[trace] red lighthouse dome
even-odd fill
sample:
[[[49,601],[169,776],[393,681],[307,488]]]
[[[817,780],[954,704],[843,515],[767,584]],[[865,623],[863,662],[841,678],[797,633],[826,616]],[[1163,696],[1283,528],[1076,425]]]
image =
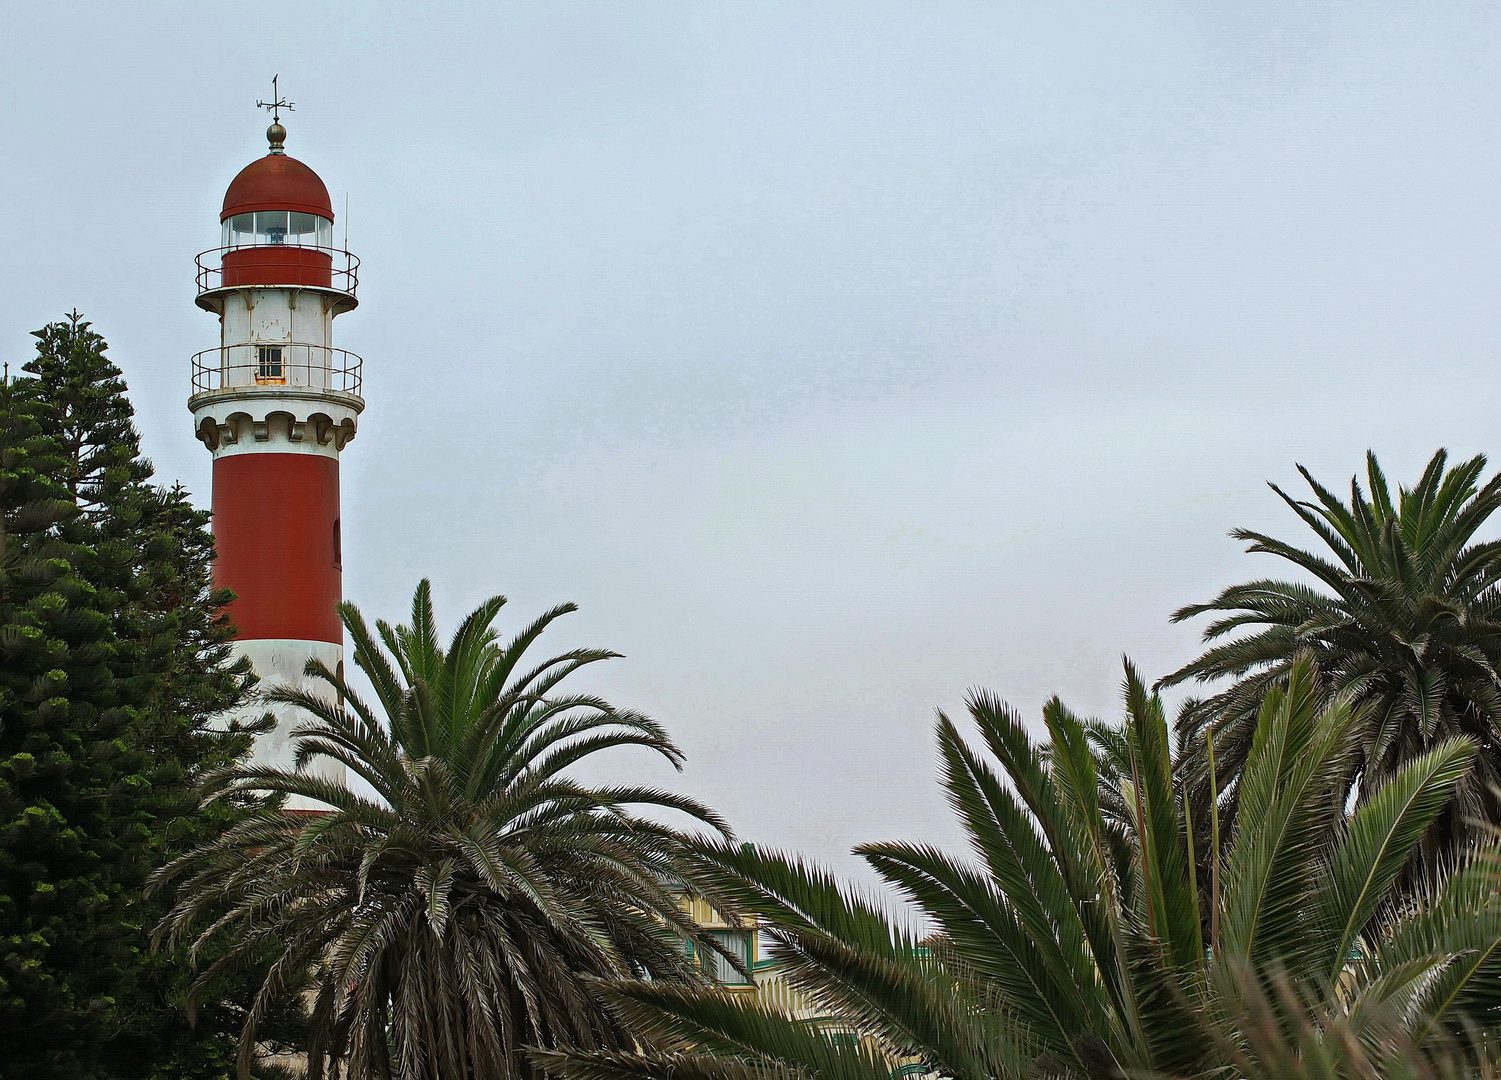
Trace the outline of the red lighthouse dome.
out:
[[[307,213],[332,221],[334,217],[327,188],[319,176],[305,164],[281,152],[274,151],[246,166],[232,181],[225,196],[221,221],[237,214],[279,210]]]
[[[333,213],[327,187],[312,168],[286,155],[283,148],[286,131],[278,122],[268,128],[269,154],[245,166],[227,188],[222,213],[222,287],[283,285],[335,289],[332,240]],[[351,274],[347,289],[338,290],[353,293]]]

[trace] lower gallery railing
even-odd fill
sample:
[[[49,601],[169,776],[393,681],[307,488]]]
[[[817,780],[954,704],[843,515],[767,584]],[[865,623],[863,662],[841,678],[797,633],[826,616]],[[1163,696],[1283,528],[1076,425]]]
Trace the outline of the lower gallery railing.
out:
[[[362,396],[362,358],[347,350],[327,346],[294,342],[251,342],[201,351],[192,357],[192,391],[194,395],[261,386],[300,386]]]

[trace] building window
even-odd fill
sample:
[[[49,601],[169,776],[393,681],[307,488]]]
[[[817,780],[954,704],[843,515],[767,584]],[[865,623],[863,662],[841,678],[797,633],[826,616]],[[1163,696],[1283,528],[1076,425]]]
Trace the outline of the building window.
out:
[[[723,986],[749,986],[753,983],[734,967],[728,959],[717,952],[706,950],[701,960],[703,970]],[[751,932],[739,930],[712,931],[707,935],[750,968],[754,959],[751,953]]]
[[[341,520],[336,518],[332,527],[333,559],[333,567],[342,570]]]
[[[257,382],[266,383],[285,383],[281,346],[259,346],[258,353]]]

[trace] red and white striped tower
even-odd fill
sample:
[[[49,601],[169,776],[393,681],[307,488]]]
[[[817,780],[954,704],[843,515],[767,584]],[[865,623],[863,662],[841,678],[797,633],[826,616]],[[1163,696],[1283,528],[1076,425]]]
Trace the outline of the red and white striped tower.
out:
[[[198,256],[197,305],[220,316],[221,345],[193,357],[192,410],[197,436],[213,454],[212,506],[217,552],[214,583],[237,594],[229,610],[238,632],[237,650],[250,659],[263,684],[307,684],[303,667],[313,656],[335,671],[342,667],[343,633],[335,608],[341,598],[340,452],[354,436],[363,406],[360,357],[332,346],[333,317],[356,307],[357,259],[332,245],[333,214],[326,186],[312,169],[284,153],[285,130],[277,119],[268,130],[269,154],[245,167],[230,184],[222,206],[222,246]],[[292,766],[290,732],[297,719],[278,706],[278,727],[259,741],[254,756],[262,763]],[[269,707],[263,700],[247,708],[258,716]],[[341,767],[325,766],[325,776],[341,778]]]

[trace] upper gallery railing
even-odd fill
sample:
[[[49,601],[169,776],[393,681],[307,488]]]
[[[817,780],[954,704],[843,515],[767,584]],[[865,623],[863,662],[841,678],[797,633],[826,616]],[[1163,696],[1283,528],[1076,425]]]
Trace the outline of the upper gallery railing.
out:
[[[350,252],[332,248],[283,244],[279,245],[242,245],[210,249],[196,256],[196,282],[199,295],[221,289],[247,285],[266,286],[316,287],[342,293],[352,298],[357,295],[359,259]]]

